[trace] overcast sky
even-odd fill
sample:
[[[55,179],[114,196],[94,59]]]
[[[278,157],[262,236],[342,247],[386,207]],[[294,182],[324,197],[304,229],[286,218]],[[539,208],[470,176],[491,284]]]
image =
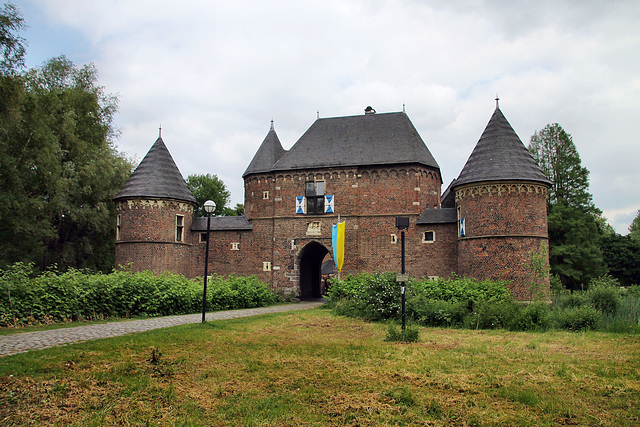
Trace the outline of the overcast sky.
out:
[[[160,124],[163,138],[185,178],[191,174],[213,173],[223,180],[232,194],[232,206],[243,201],[242,175],[269,129],[271,119],[285,149],[289,149],[317,118],[359,114],[370,104],[379,112],[406,111],[440,166],[445,187],[458,175],[494,111],[496,93],[500,98],[500,108],[526,146],[532,134],[550,123],[558,123],[572,136],[585,166],[591,171],[590,188],[596,204],[619,233],[624,234],[640,206],[640,150],[638,126],[640,119],[640,1],[578,0],[573,1],[457,0],[322,0],[172,1],[150,0],[14,0],[30,28],[21,34],[28,40],[27,66],[38,66],[48,59],[63,54],[78,65],[92,62],[98,67],[100,84],[120,98],[116,123],[121,132],[117,149],[140,161],[157,138]]]

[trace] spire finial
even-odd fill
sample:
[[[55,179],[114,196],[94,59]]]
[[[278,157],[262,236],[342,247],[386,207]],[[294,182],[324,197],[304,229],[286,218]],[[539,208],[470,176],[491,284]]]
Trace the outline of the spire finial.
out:
[[[405,109],[406,106],[404,102],[403,105],[403,113],[406,113],[406,107]]]
[[[161,134],[162,128],[160,123],[159,128],[159,137],[157,138],[161,138]]]
[[[317,119],[321,118],[320,117],[319,114],[319,110],[317,110]]]
[[[497,93],[496,95],[496,99],[495,97],[496,105],[496,109],[499,109],[499,99],[500,99]]]
[[[274,121],[272,117],[271,122],[270,130],[274,130]]]

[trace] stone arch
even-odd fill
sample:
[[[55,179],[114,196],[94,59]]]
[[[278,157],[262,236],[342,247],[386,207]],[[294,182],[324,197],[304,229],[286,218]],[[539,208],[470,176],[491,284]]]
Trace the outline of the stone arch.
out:
[[[323,260],[330,251],[323,245],[315,241],[311,241],[300,250],[298,258],[300,275],[299,276],[300,299],[303,300],[313,299],[322,297],[321,288],[321,268]]]

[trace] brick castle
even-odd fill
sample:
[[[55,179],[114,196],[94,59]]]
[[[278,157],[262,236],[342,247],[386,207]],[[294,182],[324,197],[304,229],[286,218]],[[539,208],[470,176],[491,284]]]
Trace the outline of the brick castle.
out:
[[[342,274],[379,271],[400,271],[400,233],[395,226],[396,216],[408,217],[410,225],[406,233],[406,273],[413,277],[448,277],[454,274],[482,279],[507,280],[516,299],[528,300],[532,273],[527,267],[534,252],[543,253],[548,240],[546,200],[550,184],[497,105],[495,111],[457,179],[443,191],[440,168],[405,112],[378,114],[369,106],[361,116],[318,118],[289,150],[283,149],[273,125],[243,175],[245,215],[239,217],[211,217],[209,272],[220,274],[256,275],[280,293],[305,299],[321,296],[321,276],[332,263],[332,224],[345,220],[345,258]],[[160,136],[115,198],[117,208],[116,265],[129,265],[132,270],[172,271],[190,277],[203,276],[207,219],[193,216],[196,201]],[[539,285],[548,290],[548,276]]]

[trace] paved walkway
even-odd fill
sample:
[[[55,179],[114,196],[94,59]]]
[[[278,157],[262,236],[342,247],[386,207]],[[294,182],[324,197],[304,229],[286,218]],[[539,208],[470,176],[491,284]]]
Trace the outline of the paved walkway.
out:
[[[29,332],[0,336],[0,357],[36,350],[78,342],[124,335],[131,333],[139,332],[191,323],[199,323],[202,319],[202,313],[194,314],[116,322],[42,331]],[[323,304],[323,301],[306,301],[301,303],[248,309],[214,312],[206,313],[206,321],[230,319],[265,314],[312,308]]]

